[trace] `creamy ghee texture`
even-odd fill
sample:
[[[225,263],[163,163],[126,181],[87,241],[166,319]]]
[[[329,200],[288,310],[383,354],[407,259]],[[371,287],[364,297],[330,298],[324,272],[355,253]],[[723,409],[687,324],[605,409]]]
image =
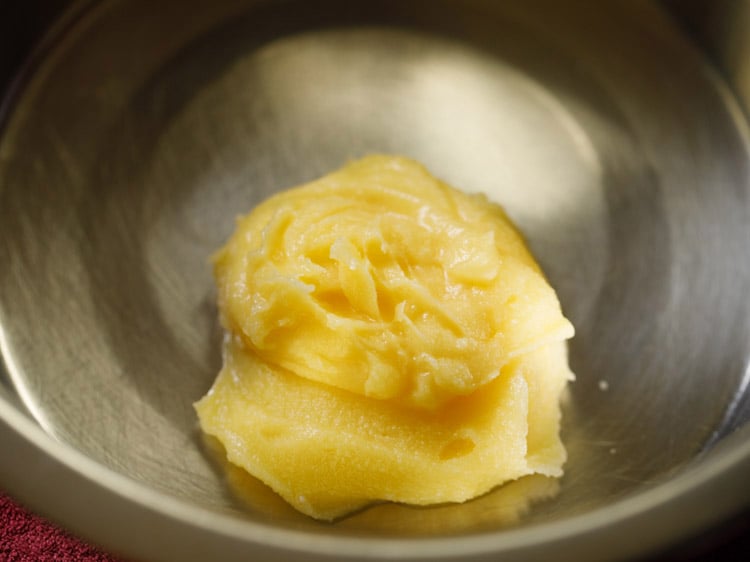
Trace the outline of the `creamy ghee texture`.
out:
[[[560,396],[571,375],[567,365],[565,340],[573,335],[572,325],[562,314],[558,300],[519,234],[500,207],[481,196],[465,194],[432,177],[420,164],[402,157],[369,156],[313,182],[272,196],[239,221],[234,234],[213,259],[221,319],[225,328],[224,365],[212,389],[196,406],[202,429],[223,442],[229,460],[266,483],[297,509],[318,519],[333,519],[381,499],[420,505],[464,501],[529,473],[560,476],[566,453],[559,439]]]

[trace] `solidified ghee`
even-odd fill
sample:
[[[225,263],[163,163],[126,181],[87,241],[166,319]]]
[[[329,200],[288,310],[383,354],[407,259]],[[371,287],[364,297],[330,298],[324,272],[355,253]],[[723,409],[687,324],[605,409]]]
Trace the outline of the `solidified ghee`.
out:
[[[571,376],[564,341],[573,335],[573,326],[563,317],[557,298],[518,233],[501,208],[478,195],[466,195],[432,177],[420,164],[402,157],[369,156],[313,182],[273,196],[238,221],[235,233],[214,258],[221,316],[225,329],[224,366],[209,394],[195,405],[203,430],[223,442],[229,460],[265,482],[297,509],[318,519],[333,519],[376,501],[387,500],[421,505],[464,501],[526,474],[560,475],[566,453],[559,439],[560,395]]]

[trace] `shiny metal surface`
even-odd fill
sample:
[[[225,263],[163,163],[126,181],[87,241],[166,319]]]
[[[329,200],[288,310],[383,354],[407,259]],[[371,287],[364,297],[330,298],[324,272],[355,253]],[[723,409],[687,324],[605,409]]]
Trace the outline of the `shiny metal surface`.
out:
[[[657,4],[641,1],[584,2],[382,1],[369,3],[229,0],[219,2],[135,0],[88,4],[38,57],[38,65],[7,107],[0,144],[0,334],[3,362],[0,390],[0,482],[27,502],[86,536],[133,558],[155,560],[245,559],[250,554],[288,558],[535,559],[549,552],[582,560],[616,559],[651,553],[718,521],[750,502],[749,378],[750,336],[750,173],[746,123],[727,87]],[[570,459],[558,492],[522,483],[520,495],[433,511],[382,507],[331,525],[320,525],[286,509],[255,484],[227,478],[212,445],[201,438],[191,404],[207,390],[219,367],[219,335],[208,258],[233,228],[233,218],[270,193],[309,179],[371,151],[401,153],[421,160],[437,175],[465,190],[486,192],[505,206],[527,236],[577,329],[570,360],[578,376],[565,409],[564,436]],[[529,499],[551,496],[525,513]]]
[[[684,24],[697,44],[701,46],[731,86],[745,110],[746,114],[750,111],[750,37],[747,32],[750,25],[750,2],[730,0],[661,0],[680,22]]]

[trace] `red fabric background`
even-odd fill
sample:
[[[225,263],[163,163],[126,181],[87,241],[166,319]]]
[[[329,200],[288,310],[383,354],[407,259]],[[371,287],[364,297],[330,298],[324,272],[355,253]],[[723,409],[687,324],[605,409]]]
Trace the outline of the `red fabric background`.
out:
[[[30,513],[6,495],[0,492],[0,562],[117,562],[114,558],[83,542],[39,517]]]

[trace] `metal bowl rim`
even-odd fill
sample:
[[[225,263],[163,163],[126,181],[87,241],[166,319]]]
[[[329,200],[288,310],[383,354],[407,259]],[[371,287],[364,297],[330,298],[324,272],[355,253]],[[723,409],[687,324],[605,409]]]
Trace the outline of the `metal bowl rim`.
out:
[[[404,559],[465,557],[499,553],[520,554],[556,551],[587,552],[586,544],[607,545],[620,557],[662,548],[722,521],[740,509],[749,498],[736,488],[750,468],[750,428],[744,427],[728,437],[706,458],[667,481],[602,507],[561,520],[503,530],[496,533],[411,539],[355,536],[335,536],[331,533],[310,533],[265,525],[210,511],[150,488],[110,469],[68,446],[55,440],[3,398],[0,402],[0,441],[8,442],[5,450],[17,450],[18,454],[3,465],[3,485],[14,492],[23,502],[100,544],[126,551],[134,546],[129,537],[149,534],[149,529],[171,519],[170,537],[201,531],[199,543],[217,550],[227,541],[247,548],[252,545],[280,552],[329,556],[400,557]],[[44,488],[56,490],[54,499],[39,493],[38,481],[29,478],[29,465],[49,476]],[[98,536],[87,531],[93,519],[111,522],[108,533]],[[90,506],[107,505],[107,512],[82,508],[79,497],[86,497]],[[123,534],[116,522],[127,517],[129,530]],[[150,543],[140,542],[139,549]]]

